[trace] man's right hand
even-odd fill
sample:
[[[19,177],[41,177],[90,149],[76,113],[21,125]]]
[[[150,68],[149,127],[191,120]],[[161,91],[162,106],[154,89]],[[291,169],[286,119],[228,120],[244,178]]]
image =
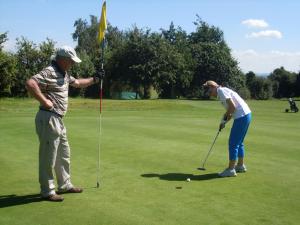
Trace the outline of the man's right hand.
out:
[[[54,105],[53,107],[53,102],[50,100],[48,99],[47,98],[43,104],[43,107],[46,109],[50,110],[53,109]]]
[[[39,101],[42,107],[48,110],[54,109],[53,108],[53,102],[49,99],[47,99],[41,91],[39,87],[37,82],[33,79],[32,78],[26,81],[26,87],[28,91],[29,91],[32,96]]]

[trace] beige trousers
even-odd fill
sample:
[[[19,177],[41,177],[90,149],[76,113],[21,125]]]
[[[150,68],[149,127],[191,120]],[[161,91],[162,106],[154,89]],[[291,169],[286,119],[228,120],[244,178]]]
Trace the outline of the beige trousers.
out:
[[[39,180],[41,191],[41,195],[45,197],[50,195],[55,194],[55,189],[54,176],[53,169],[56,175],[58,187],[59,190],[65,190],[69,189],[73,187],[70,180],[70,150],[66,134],[66,129],[61,118],[55,114],[51,112],[41,110],[37,113],[35,121],[36,125],[36,130],[39,140],[40,144],[39,149]]]

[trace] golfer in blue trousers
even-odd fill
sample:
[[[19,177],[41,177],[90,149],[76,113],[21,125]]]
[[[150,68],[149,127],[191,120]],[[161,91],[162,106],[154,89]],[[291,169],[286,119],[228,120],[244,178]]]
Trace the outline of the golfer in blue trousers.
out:
[[[219,99],[226,110],[226,112],[223,117],[219,126],[219,129],[222,130],[227,122],[233,117],[234,121],[231,130],[229,140],[229,163],[228,167],[223,172],[219,173],[219,177],[232,177],[237,175],[236,172],[246,172],[247,169],[244,163],[245,150],[244,147],[244,139],[247,133],[249,125],[251,121],[251,111],[249,107],[243,99],[234,91],[228,88],[221,86],[214,81],[210,80],[205,82],[203,86],[206,87],[210,96],[216,97]]]

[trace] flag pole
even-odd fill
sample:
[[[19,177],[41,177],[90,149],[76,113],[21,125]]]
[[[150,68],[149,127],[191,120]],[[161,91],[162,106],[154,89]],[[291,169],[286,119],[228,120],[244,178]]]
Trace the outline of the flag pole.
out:
[[[103,82],[101,78],[100,84],[101,82],[100,87],[100,103],[99,120],[99,129],[98,146],[98,155],[97,172],[97,188],[101,187],[100,186],[100,181],[99,183],[100,177],[100,156],[101,144],[102,128],[102,86]]]
[[[97,188],[101,187],[100,186],[100,181],[99,183],[100,175],[100,155],[101,145],[102,127],[102,105],[103,87],[103,80],[101,77],[100,82],[100,86],[99,95],[100,99],[99,106],[100,106],[99,113],[99,129],[98,146],[98,160],[97,177]],[[103,62],[101,62],[101,68],[103,68]]]
[[[97,188],[101,187],[100,186],[100,157],[102,129],[102,109],[103,89],[103,79],[105,74],[104,67],[104,57],[105,37],[105,31],[107,26],[106,21],[106,1],[104,1],[102,7],[100,22],[99,21],[98,41],[101,45],[101,60],[100,58],[101,64],[101,68],[99,76],[100,80],[100,84],[99,97],[100,100],[99,105],[99,128],[98,147],[98,151],[97,176]]]
[[[99,129],[98,146],[98,159],[97,176],[97,188],[101,187],[100,186],[100,155],[101,145],[102,127],[102,107],[103,89],[103,76],[101,76],[100,81],[99,100],[100,98],[99,105]],[[103,41],[102,48],[101,65],[101,72],[104,72],[104,39]]]

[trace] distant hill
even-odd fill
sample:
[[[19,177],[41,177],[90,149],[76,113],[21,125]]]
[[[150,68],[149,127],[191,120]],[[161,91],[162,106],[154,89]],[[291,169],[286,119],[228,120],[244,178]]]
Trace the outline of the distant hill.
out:
[[[270,73],[254,73],[258,76],[262,76],[265,77],[270,75]]]

